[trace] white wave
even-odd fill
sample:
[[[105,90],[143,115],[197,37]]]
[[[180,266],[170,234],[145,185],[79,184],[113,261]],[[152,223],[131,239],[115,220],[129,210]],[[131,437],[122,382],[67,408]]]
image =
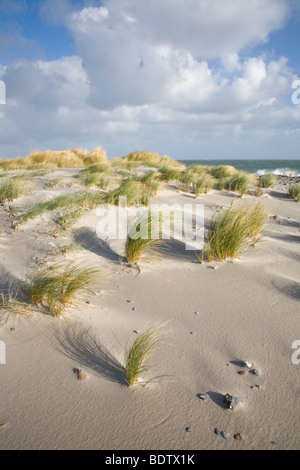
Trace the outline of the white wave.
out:
[[[289,168],[278,168],[274,170],[259,169],[256,173],[258,176],[262,176],[271,173],[275,175],[282,176],[286,176],[295,177],[300,176],[300,173]]]

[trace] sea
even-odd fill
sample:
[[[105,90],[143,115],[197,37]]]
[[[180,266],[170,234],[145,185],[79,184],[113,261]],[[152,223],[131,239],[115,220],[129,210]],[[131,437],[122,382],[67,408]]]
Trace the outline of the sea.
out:
[[[258,159],[260,160],[248,159],[221,160],[210,159],[212,160],[179,160],[179,162],[183,163],[188,166],[198,164],[198,165],[217,166],[230,165],[234,167],[238,170],[245,171],[249,173],[253,173],[260,176],[270,173],[277,175],[296,176],[300,176],[300,160],[286,160],[288,159],[280,160],[275,160],[267,159],[269,160]]]

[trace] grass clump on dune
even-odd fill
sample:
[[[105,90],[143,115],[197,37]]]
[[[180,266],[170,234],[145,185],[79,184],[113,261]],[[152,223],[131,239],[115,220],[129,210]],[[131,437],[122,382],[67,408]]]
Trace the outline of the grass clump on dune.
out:
[[[53,179],[49,181],[46,185],[46,187],[50,189],[58,187],[63,179],[63,177],[59,177],[54,179]]]
[[[151,367],[151,360],[153,352],[158,348],[160,336],[159,335],[159,330],[162,326],[149,328],[138,335],[134,342],[126,349],[124,361],[125,377],[129,387],[135,384],[143,373],[147,372]]]
[[[50,150],[44,151],[36,151],[23,158],[18,158],[10,160],[0,160],[0,168],[5,170],[24,169],[41,169],[46,168],[50,169],[61,168],[80,168],[89,166],[96,163],[103,163],[107,161],[106,151],[100,147],[89,151],[76,147],[77,148],[54,151]]]
[[[237,173],[237,170],[233,167],[229,165],[222,165],[224,166],[210,167],[209,166],[208,171],[214,178],[219,179],[229,178],[233,176],[233,175]]]
[[[42,305],[48,308],[53,315],[59,317],[66,308],[76,304],[79,292],[86,290],[96,281],[100,278],[100,270],[96,268],[77,266],[70,264],[64,267],[60,265],[56,265],[45,268],[25,281],[21,283],[21,290],[34,306]]]
[[[230,207],[224,212],[213,218],[210,225],[208,233],[208,240],[203,251],[201,261],[203,261],[204,254],[207,254],[208,261],[215,259],[221,261],[229,258],[233,259],[238,257],[242,253],[249,243],[254,244],[257,240],[263,226],[267,219],[267,211],[265,206],[262,202],[256,203],[238,203],[234,200]]]
[[[234,192],[239,191],[241,196],[245,194],[249,187],[257,182],[257,178],[253,174],[242,172],[237,172],[237,173],[227,180],[226,189],[227,189]]]
[[[81,207],[79,207],[72,210],[66,210],[55,219],[55,223],[63,230],[67,230],[69,228],[79,219],[84,215],[85,211],[85,209]]]
[[[127,157],[122,158],[118,158],[116,157],[108,161],[112,169],[117,170],[125,170],[130,171],[142,165],[141,164],[141,163],[137,161],[129,161],[125,158]]]
[[[96,207],[104,202],[104,197],[103,193],[96,191],[92,191],[88,192],[82,192],[63,195],[57,197],[49,201],[39,203],[20,216],[19,221],[24,222],[28,220],[36,217],[48,211],[52,211],[58,209],[78,210],[83,208],[92,209]]]
[[[161,161],[161,159],[160,155],[156,152],[152,152],[147,150],[142,150],[144,151],[133,151],[123,158],[130,162],[150,163],[159,165]]]
[[[1,184],[0,191],[0,202],[4,202],[5,200],[10,201],[11,201],[20,197],[26,194],[28,189],[28,183],[23,175],[21,175],[9,179],[5,181]]]
[[[194,165],[187,168],[182,174],[180,181],[180,188],[186,192],[190,192],[194,193],[197,198],[201,193],[206,193],[215,186],[215,178],[210,174],[205,166],[199,165]]]
[[[175,167],[174,167],[170,165],[166,166],[161,166],[159,169],[160,176],[160,180],[164,182],[177,181],[181,180],[182,176],[182,170],[175,166]]]
[[[264,188],[270,188],[277,184],[277,178],[275,174],[270,173],[265,175],[264,175],[259,178],[259,187]]]
[[[126,156],[122,158],[122,161],[125,162],[137,164],[140,166],[156,167],[158,169],[164,168],[168,167],[176,169],[179,171],[185,169],[185,165],[174,160],[169,157],[165,156],[161,157],[157,152],[153,152],[146,150],[141,151],[134,151],[130,153]]]
[[[132,178],[141,183],[142,183],[143,187],[143,192],[142,203],[146,206],[148,206],[150,199],[156,195],[158,190],[160,186],[160,182],[157,178],[158,174],[154,171],[150,171],[144,175],[140,176],[136,176]]]
[[[125,256],[127,261],[131,266],[135,265],[146,255],[153,255],[157,251],[154,249],[163,243],[163,241],[160,237],[160,222],[158,214],[150,210],[146,210],[140,217],[136,218],[129,229],[125,247]]]
[[[12,292],[8,291],[7,293],[1,292],[0,293],[0,320],[3,314],[3,310],[9,314],[11,313],[29,316],[33,313],[27,310],[28,304],[20,301],[17,298],[18,293],[13,294]]]
[[[213,188],[215,184],[215,180],[208,175],[198,179],[192,183],[192,192],[194,193],[196,198],[201,194],[207,194],[209,190],[213,189]]]
[[[120,198],[126,198],[127,202],[127,208],[135,204],[140,204],[148,206],[151,198],[155,195],[158,189],[158,183],[152,175],[146,175],[141,177],[133,177],[123,181],[119,187],[107,193],[104,197],[105,203],[118,206],[120,203]]]
[[[299,202],[300,200],[300,183],[295,183],[297,184],[293,184],[289,189],[289,190],[288,194],[290,198],[295,199]]]
[[[108,176],[110,173],[110,166],[107,164],[95,164],[81,171],[78,176],[79,181],[83,184],[88,187],[95,186],[101,187],[103,189],[108,186],[109,182]]]

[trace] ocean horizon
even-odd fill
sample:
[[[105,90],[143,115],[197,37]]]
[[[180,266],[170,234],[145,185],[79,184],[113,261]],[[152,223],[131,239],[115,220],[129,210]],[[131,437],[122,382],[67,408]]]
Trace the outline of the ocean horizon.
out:
[[[259,176],[270,173],[277,175],[300,176],[300,160],[276,159],[209,159],[184,160],[180,159],[179,162],[188,166],[198,164],[210,166],[216,166],[229,165],[233,166],[238,170],[244,171],[255,174]]]

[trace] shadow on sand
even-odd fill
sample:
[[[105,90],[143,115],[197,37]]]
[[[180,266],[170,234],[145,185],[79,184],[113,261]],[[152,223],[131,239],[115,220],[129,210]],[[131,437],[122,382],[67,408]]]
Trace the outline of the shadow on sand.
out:
[[[285,285],[279,284],[277,284],[274,280],[272,283],[274,287],[280,291],[283,294],[291,298],[298,300],[300,300],[300,284],[295,282],[290,283]]]
[[[161,257],[167,259],[195,262],[196,263],[200,263],[196,256],[196,253],[201,257],[201,252],[199,250],[195,253],[195,250],[190,250],[186,249],[186,246],[184,242],[174,239],[166,240],[165,239],[164,243],[157,248],[157,254]]]
[[[5,297],[7,297],[11,295],[13,299],[18,301],[23,302],[27,300],[25,296],[20,289],[20,280],[15,277],[8,271],[0,265],[0,294],[3,293]]]
[[[76,242],[80,244],[86,249],[90,251],[95,254],[105,258],[115,263],[119,263],[119,255],[112,250],[105,241],[98,238],[96,232],[88,227],[83,227],[85,228],[80,229],[75,233],[74,238]]]
[[[104,346],[102,346],[93,334],[91,330],[83,331],[78,331],[73,328],[68,328],[62,333],[58,333],[56,340],[59,350],[63,352],[66,356],[85,367],[91,369],[103,378],[107,380],[127,386],[127,383],[125,377],[125,369]]]
[[[225,409],[226,408],[224,400],[224,395],[218,392],[210,391],[206,393],[207,394],[215,404],[216,404],[223,409]]]
[[[284,193],[273,190],[272,189],[269,193],[269,196],[276,198],[283,199],[290,199],[287,193]]]

